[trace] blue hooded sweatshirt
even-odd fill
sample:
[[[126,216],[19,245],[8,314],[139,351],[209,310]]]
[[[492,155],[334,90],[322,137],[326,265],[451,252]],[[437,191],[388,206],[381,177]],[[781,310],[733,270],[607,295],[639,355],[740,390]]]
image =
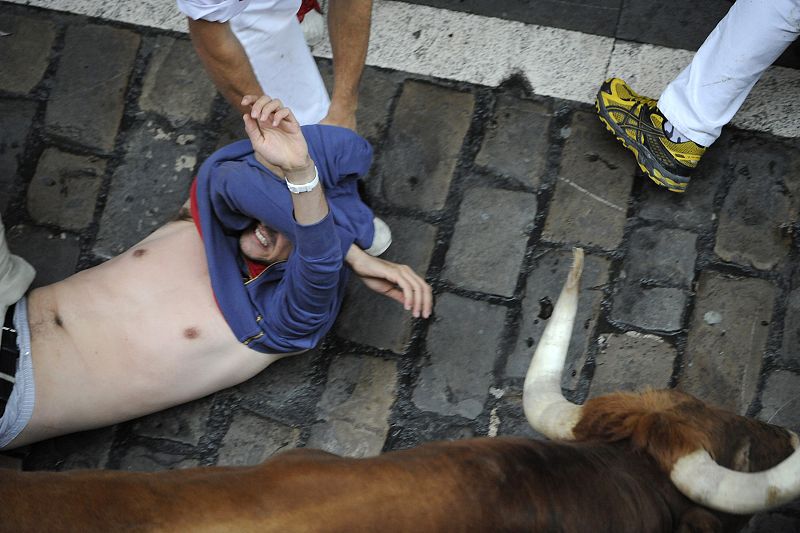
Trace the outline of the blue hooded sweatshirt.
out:
[[[339,311],[349,273],[344,258],[352,242],[365,249],[371,245],[374,236],[373,213],[361,200],[357,191],[357,178],[368,171],[372,157],[372,148],[366,140],[348,129],[331,126],[312,125],[302,127],[311,158],[316,165],[329,204],[329,214],[321,221],[304,227],[294,220],[291,196],[284,181],[258,162],[249,139],[236,142],[215,152],[200,168],[193,197],[205,248],[213,292],[223,316],[239,341],[258,351],[266,353],[286,353],[310,349],[316,346],[332,326]],[[274,264],[252,278],[239,248],[239,236],[256,220],[288,237],[294,246],[287,261]]]

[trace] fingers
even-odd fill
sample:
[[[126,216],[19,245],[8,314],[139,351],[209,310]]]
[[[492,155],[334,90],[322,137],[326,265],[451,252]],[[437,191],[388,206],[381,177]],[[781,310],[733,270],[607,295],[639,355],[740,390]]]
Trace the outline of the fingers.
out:
[[[411,311],[414,318],[427,318],[431,315],[433,298],[431,286],[406,265],[397,265],[398,276],[395,282],[403,294],[403,301],[405,309]]]
[[[245,95],[242,100],[242,105],[251,107],[249,115],[260,123],[261,126],[270,125],[277,128],[283,121],[288,125],[299,125],[296,120],[290,109],[284,107],[280,99],[273,99],[267,95],[263,95],[259,97],[252,95]]]

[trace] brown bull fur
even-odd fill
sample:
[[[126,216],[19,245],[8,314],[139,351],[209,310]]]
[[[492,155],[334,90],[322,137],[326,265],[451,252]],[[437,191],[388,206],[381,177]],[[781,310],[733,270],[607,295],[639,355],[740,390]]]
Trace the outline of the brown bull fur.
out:
[[[313,450],[293,450],[254,467],[211,467],[149,473],[109,471],[34,472],[0,471],[0,531],[103,531],[360,532],[566,532],[616,533],[737,531],[748,519],[710,511],[688,501],[670,483],[667,472],[677,457],[704,445],[722,465],[752,472],[772,466],[792,453],[787,431],[706,406],[700,401],[675,391],[655,391],[642,394],[616,394],[588,401],[575,432],[578,442],[564,443],[517,438],[477,439],[429,444],[368,459],[349,459]]]

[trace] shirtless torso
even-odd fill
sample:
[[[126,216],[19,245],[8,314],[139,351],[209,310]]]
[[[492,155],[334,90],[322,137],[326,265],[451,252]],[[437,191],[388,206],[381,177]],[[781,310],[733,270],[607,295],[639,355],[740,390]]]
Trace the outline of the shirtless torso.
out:
[[[35,406],[31,422],[9,446],[14,447],[65,433],[107,425],[140,416],[195,399],[244,381],[282,356],[261,354],[240,344],[226,323],[213,298],[202,241],[191,221],[177,221],[166,225],[120,256],[54,284],[32,291],[28,299],[32,357],[36,387]]]

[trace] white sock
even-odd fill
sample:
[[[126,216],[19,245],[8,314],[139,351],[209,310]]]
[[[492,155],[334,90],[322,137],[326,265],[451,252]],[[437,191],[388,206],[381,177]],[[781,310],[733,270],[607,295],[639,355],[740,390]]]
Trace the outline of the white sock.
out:
[[[691,140],[681,132],[677,130],[674,126],[670,121],[666,120],[663,125],[663,129],[668,139],[672,142],[677,143],[681,143],[688,142]]]

